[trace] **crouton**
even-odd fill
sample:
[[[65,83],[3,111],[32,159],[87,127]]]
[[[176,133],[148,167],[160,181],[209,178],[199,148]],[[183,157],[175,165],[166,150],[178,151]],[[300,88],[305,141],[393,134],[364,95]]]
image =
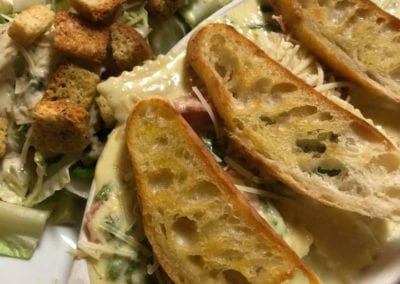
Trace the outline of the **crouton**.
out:
[[[32,112],[33,123],[32,124],[32,145],[45,156],[56,154],[79,153],[88,145],[89,139],[89,113],[82,106],[68,101],[61,100],[59,101],[40,101],[34,108]]]
[[[119,23],[115,23],[110,27],[111,33],[111,44],[112,56],[118,68],[122,70],[132,70],[133,67],[152,57],[153,54],[151,49],[144,38],[134,29],[126,24]]]
[[[106,58],[107,49],[109,34],[108,28],[103,26],[90,24],[79,18],[76,14],[64,12],[60,12],[56,14],[55,21],[54,48],[73,58],[78,59],[97,64],[101,64]]]
[[[1,159],[4,155],[6,151],[7,137],[7,124],[5,119],[1,117],[0,118],[0,157]]]
[[[86,19],[93,22],[103,22],[111,19],[114,15],[116,11],[119,7],[125,0],[70,0],[70,3],[79,14]]]
[[[186,2],[183,0],[149,0],[147,3],[147,7],[146,7],[150,14],[157,16],[167,17],[175,13],[179,7],[183,5]]]
[[[109,129],[113,127],[115,123],[115,119],[113,113],[113,112],[106,99],[102,96],[98,96],[95,100],[99,110],[100,114],[101,117],[104,123],[105,127]]]
[[[71,63],[67,63],[58,67],[48,85],[42,100],[48,100],[52,101],[61,100],[66,100],[80,105],[86,109],[89,109],[97,93],[96,90],[96,86],[100,80],[99,76],[96,74]]]
[[[52,24],[54,20],[54,12],[45,6],[41,5],[35,5],[23,11],[19,14],[12,20],[8,29],[8,35],[16,42],[21,45],[28,45],[34,42],[37,38],[43,34],[49,29]]]

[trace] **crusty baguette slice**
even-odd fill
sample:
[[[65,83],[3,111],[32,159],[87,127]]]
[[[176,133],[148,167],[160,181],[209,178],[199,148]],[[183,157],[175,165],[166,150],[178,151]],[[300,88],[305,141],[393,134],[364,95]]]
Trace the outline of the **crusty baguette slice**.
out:
[[[147,237],[159,262],[175,283],[245,283],[280,283],[300,275],[310,283],[319,283],[316,277],[305,267],[297,256],[272,230],[254,210],[237,190],[191,128],[170,104],[160,99],[150,99],[139,102],[133,111],[128,121],[126,131],[126,139],[137,184],[138,193],[140,198],[144,228]]]
[[[294,36],[321,58],[329,66],[340,74],[370,90],[375,94],[387,98],[392,102],[400,103],[400,20],[382,10],[373,3],[367,0],[347,0],[343,1],[329,0],[320,1],[316,0],[271,0],[277,14],[282,14],[285,25],[289,27]]]
[[[207,86],[208,94],[221,118],[232,142],[251,160],[266,172],[273,175],[300,193],[305,194],[326,204],[370,216],[400,219],[400,152],[386,137],[365,121],[344,109],[319,93],[270,58],[254,44],[229,26],[221,24],[210,24],[199,31],[193,36],[188,46],[188,58],[191,65]]]

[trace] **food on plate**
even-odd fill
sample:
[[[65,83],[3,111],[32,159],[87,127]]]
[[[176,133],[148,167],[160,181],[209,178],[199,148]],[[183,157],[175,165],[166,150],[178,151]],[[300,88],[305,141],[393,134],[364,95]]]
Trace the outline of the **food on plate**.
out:
[[[41,217],[31,224],[37,227],[37,232],[42,232],[47,221],[73,224],[77,226],[83,210],[80,201],[87,197],[96,162],[114,122],[114,118],[106,100],[97,94],[96,83],[122,71],[115,72],[111,52],[110,26],[122,25],[125,32],[129,25],[129,32],[118,34],[124,36],[130,34],[129,39],[136,41],[145,50],[132,54],[124,53],[118,40],[113,43],[124,55],[116,58],[128,71],[153,56],[146,37],[159,28],[145,8],[145,1],[73,1],[75,8],[67,1],[34,0],[30,1],[6,0],[0,2],[0,155],[0,199],[9,206],[5,212],[28,212]],[[31,235],[16,226],[0,234],[0,254],[12,257],[30,258],[39,242],[40,233]]]
[[[322,1],[312,0],[304,1],[274,0],[270,1],[278,14],[282,15],[285,24],[293,34],[299,40],[325,62],[331,68],[336,71],[342,76],[359,84],[373,93],[396,103],[400,102],[399,94],[400,90],[400,51],[398,47],[400,32],[400,20],[384,11],[370,1],[360,0],[332,1]]]
[[[89,274],[92,283],[117,283],[142,282],[171,283],[163,269],[145,237],[136,190],[141,187],[132,175],[133,170],[129,164],[127,147],[124,142],[125,123],[134,106],[142,100],[157,96],[169,101],[187,120],[196,131],[217,162],[258,213],[268,222],[275,231],[324,283],[347,283],[357,280],[361,270],[373,264],[387,242],[397,235],[390,221],[380,218],[373,218],[349,211],[325,205],[320,202],[295,192],[264,172],[258,170],[258,165],[247,158],[243,149],[233,146],[226,137],[224,122],[219,120],[207,89],[189,65],[186,54],[186,44],[184,40],[170,52],[118,76],[109,78],[98,85],[98,91],[114,114],[116,127],[110,135],[104,151],[97,165],[95,183],[85,220],[85,228],[79,241],[79,256],[87,259]],[[273,14],[272,7],[263,2],[248,0],[220,17],[207,20],[229,24],[257,45],[271,57],[324,95],[326,100],[318,95],[318,100],[351,118],[370,128],[376,127],[371,120],[366,120],[362,113],[349,103],[348,98],[353,91],[349,82],[337,80],[330,70],[320,65],[313,54],[288,35],[281,19]],[[394,149],[394,142],[381,133],[371,129],[379,147]],[[319,174],[325,179],[334,178],[338,170],[321,168]],[[324,133],[317,142],[335,143],[335,133]],[[305,148],[315,149],[313,144],[303,140]],[[257,68],[250,69],[243,76],[257,72]],[[382,125],[382,133],[386,130],[387,124]],[[146,155],[152,156],[150,149]],[[173,234],[172,229],[165,234]],[[190,255],[190,247],[186,252]]]
[[[70,57],[87,61],[92,63],[99,64],[104,63],[107,53],[107,49],[109,37],[109,29],[103,26],[90,23],[83,20],[76,14],[71,12],[57,12],[55,19],[54,44],[54,48]]]
[[[115,23],[110,27],[111,45],[111,50],[113,59],[117,66],[121,70],[132,70],[133,67],[138,65],[142,62],[151,58],[153,54],[150,47],[146,41],[136,30],[129,26],[125,24],[121,23]]]
[[[147,7],[150,13],[151,13],[158,16],[168,16],[173,14],[186,2],[183,0],[149,0],[147,4]]]
[[[45,100],[38,103],[32,111],[32,146],[46,157],[53,156],[59,154],[78,153],[82,152],[89,143],[89,114],[81,105],[64,100],[50,101]]]
[[[205,84],[209,95],[228,133],[228,137],[247,158],[258,165],[260,170],[272,175],[297,191],[319,200],[325,204],[352,211],[368,216],[399,219],[400,201],[398,197],[400,190],[400,153],[393,143],[369,123],[323,96],[270,58],[263,51],[228,25],[214,24],[206,27],[197,32],[188,44],[188,61]]]
[[[8,29],[8,34],[13,40],[19,44],[24,45],[30,44],[47,31],[53,23],[54,19],[54,12],[50,9],[45,6],[41,5],[35,5],[23,11],[13,19]]]
[[[4,118],[0,118],[0,160],[4,155],[6,150],[7,138],[7,123],[5,119]]]
[[[73,8],[84,18],[92,22],[103,22],[112,19],[117,10],[126,0],[99,0],[95,1],[91,0],[71,0],[70,3]]]
[[[298,277],[309,283],[320,283],[317,279],[302,263],[298,257],[277,235],[264,219],[260,217],[230,180],[228,176],[215,160],[202,141],[174,108],[169,103],[159,99],[150,99],[138,102],[127,122],[126,141],[131,159],[141,205],[142,220],[146,235],[160,264],[175,283],[228,283],[232,281],[240,283],[280,283]]]

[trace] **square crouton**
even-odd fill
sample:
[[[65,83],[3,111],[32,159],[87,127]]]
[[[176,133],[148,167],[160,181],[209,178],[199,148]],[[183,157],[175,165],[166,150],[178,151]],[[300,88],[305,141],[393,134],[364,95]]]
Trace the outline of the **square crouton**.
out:
[[[4,155],[6,151],[7,139],[7,123],[5,118],[0,117],[0,157],[1,159]]]
[[[126,24],[119,23],[115,23],[110,27],[111,33],[111,44],[112,56],[117,66],[121,70],[132,70],[133,67],[142,63],[143,61],[151,58],[153,54],[151,49],[144,38],[134,29]]]
[[[73,7],[81,16],[90,21],[95,22],[102,22],[110,20],[114,15],[119,6],[126,1],[124,0],[70,0],[70,3]]]
[[[65,64],[58,67],[48,85],[42,100],[56,101],[57,100],[66,100],[80,105],[86,109],[89,109],[97,93],[96,90],[96,86],[100,81],[100,77],[96,74],[71,63]]]
[[[89,141],[89,114],[83,107],[77,104],[61,100],[62,101],[40,101],[34,108],[32,114],[33,121],[32,126],[32,145],[45,156],[49,156],[55,154],[78,153],[84,150]]]
[[[34,42],[37,38],[43,34],[49,29],[52,24],[54,20],[54,12],[45,6],[41,5],[35,5],[23,11],[19,14],[12,20],[8,29],[8,35],[16,42],[21,45],[28,45]]]
[[[58,50],[73,58],[78,59],[97,64],[101,64],[106,58],[107,49],[109,34],[108,28],[102,26],[90,24],[79,18],[76,14],[64,12],[56,13],[55,22],[54,47]]]

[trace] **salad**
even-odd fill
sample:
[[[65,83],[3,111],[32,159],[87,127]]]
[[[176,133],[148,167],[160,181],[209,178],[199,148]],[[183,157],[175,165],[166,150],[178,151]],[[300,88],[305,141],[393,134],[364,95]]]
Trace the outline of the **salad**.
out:
[[[54,35],[56,28],[54,23],[39,37],[29,44],[19,44],[8,35],[8,29],[14,19],[23,11],[35,5],[45,6],[55,14],[64,11],[74,11],[67,0],[0,0],[0,143],[1,156],[0,161],[0,225],[2,229],[0,233],[0,255],[25,259],[31,258],[47,224],[65,224],[77,227],[81,221],[86,200],[97,160],[107,140],[107,136],[113,125],[107,124],[101,108],[101,102],[92,103],[83,110],[87,112],[87,142],[84,147],[78,151],[67,151],[49,154],[34,143],[34,127],[35,119],[32,115],[33,110],[41,102],[54,78],[59,65],[71,59],[54,48]],[[204,1],[196,0],[182,1],[173,9],[161,12],[152,6],[152,1],[131,0],[123,3],[116,12],[114,22],[118,22],[136,30],[150,46],[154,55],[165,53],[181,38],[202,20],[216,10],[230,2],[226,0],[214,1]],[[110,68],[105,61],[97,65],[82,63],[81,67],[88,70],[103,80],[118,73]]]

